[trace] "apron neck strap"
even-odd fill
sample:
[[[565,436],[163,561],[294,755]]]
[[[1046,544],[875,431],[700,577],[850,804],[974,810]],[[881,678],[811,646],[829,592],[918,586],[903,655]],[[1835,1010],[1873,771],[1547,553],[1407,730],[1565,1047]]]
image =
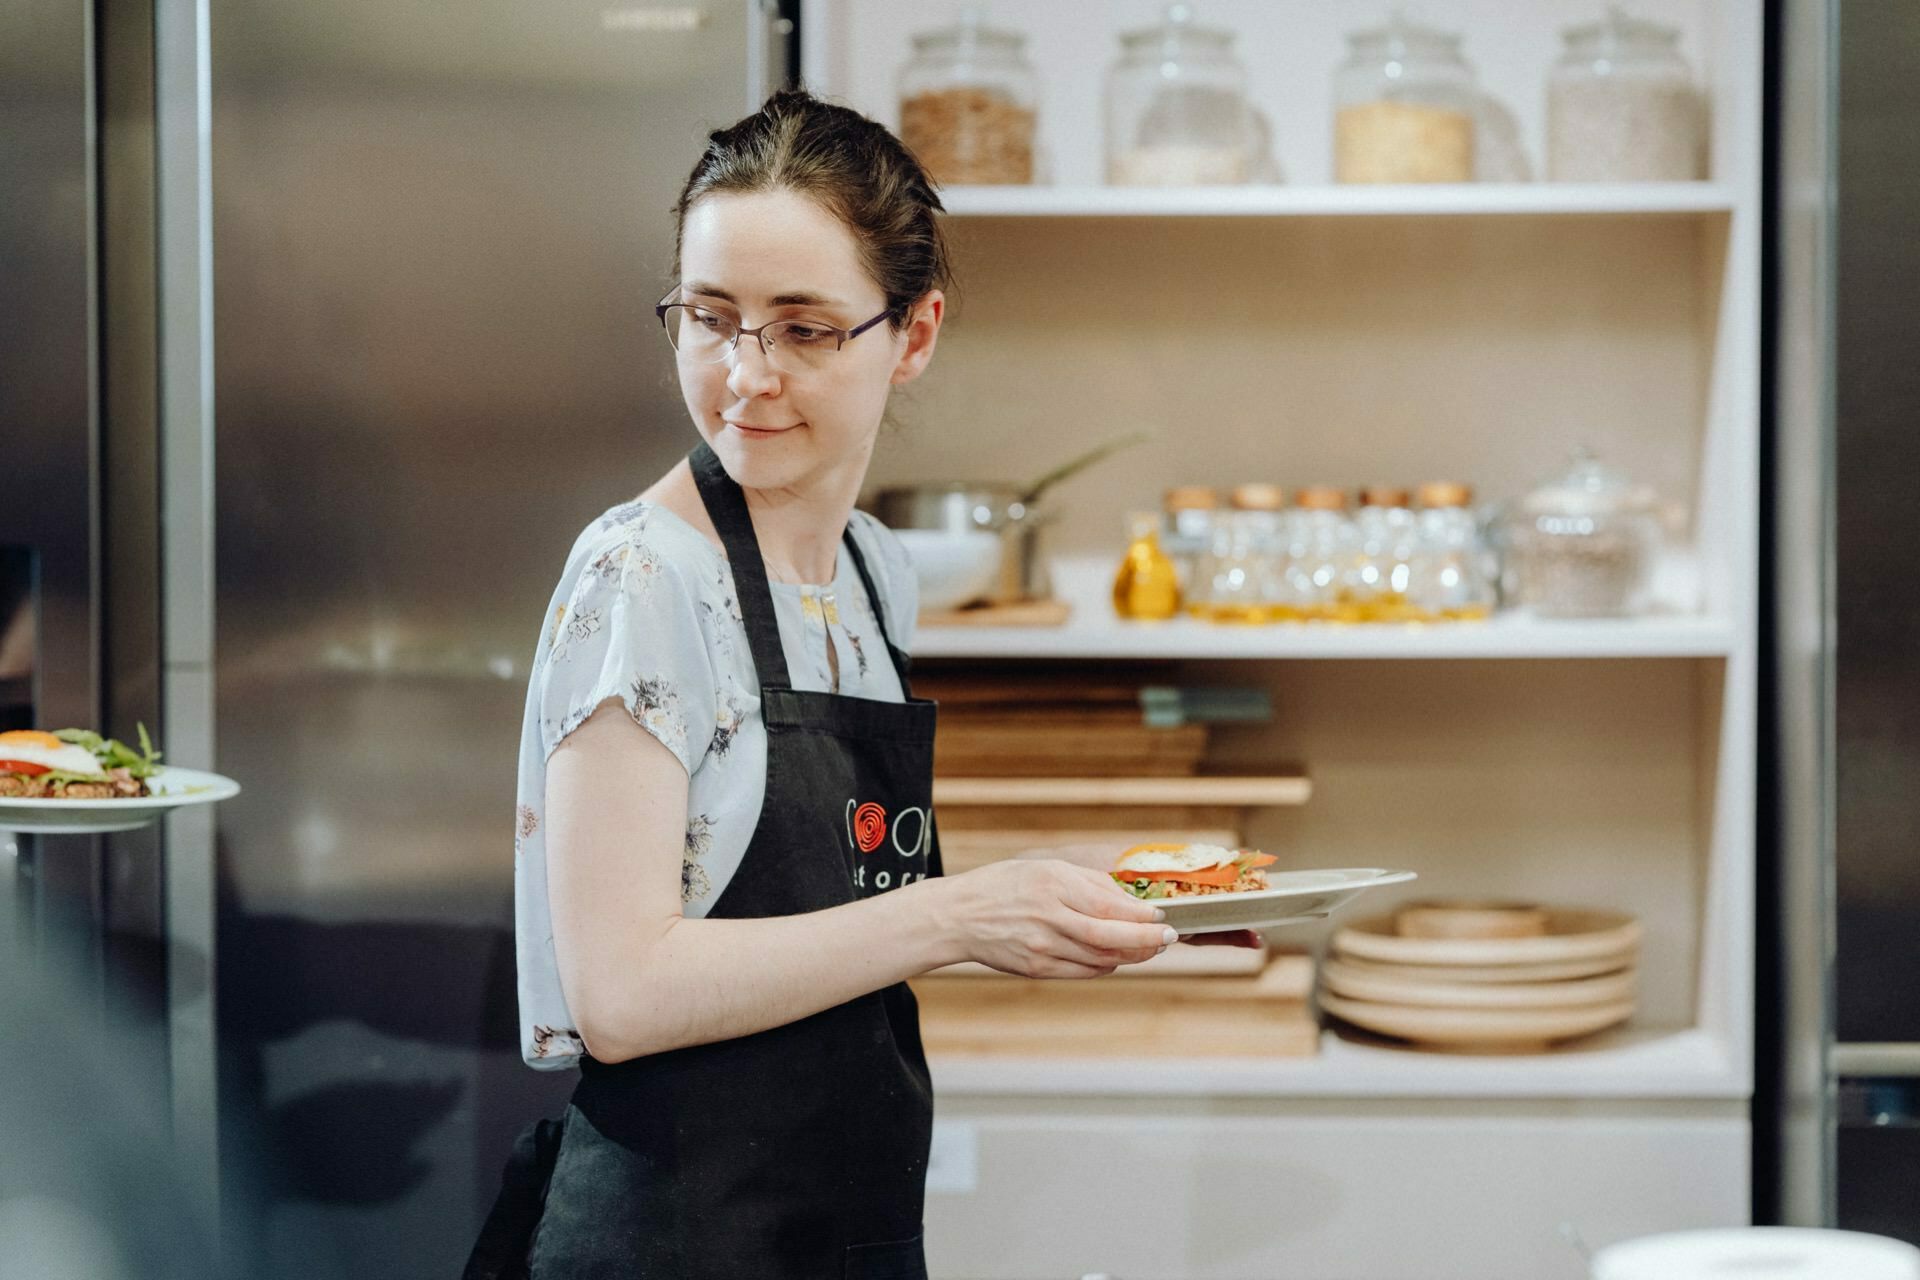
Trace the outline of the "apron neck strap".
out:
[[[791,688],[790,679],[762,556],[742,489],[726,473],[712,447],[703,442],[689,456],[689,463],[701,497],[727,554],[759,681],[766,687]]]
[[[788,689],[791,684],[763,558],[742,489],[727,473],[711,447],[703,442],[688,457],[700,495],[728,556],[758,678],[763,685]],[[901,683],[903,695],[910,696],[908,677],[910,658],[894,645],[887,630],[882,600],[849,524],[842,537],[865,592],[880,636]]]

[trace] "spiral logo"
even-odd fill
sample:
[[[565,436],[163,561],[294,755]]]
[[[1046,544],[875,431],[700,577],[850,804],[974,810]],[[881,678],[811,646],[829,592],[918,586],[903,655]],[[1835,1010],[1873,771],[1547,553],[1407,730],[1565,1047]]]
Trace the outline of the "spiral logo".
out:
[[[871,853],[880,846],[886,835],[886,812],[878,803],[868,802],[857,807],[853,819],[853,833],[858,848],[865,853]]]

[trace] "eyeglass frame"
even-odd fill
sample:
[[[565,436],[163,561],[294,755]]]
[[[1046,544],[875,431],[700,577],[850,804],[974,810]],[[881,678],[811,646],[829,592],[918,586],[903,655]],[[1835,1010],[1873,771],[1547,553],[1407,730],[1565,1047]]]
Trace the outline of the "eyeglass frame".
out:
[[[835,335],[837,339],[835,351],[842,349],[847,342],[867,331],[892,315],[895,310],[891,307],[850,330],[815,321],[797,321],[786,318],[775,320],[754,328],[747,328],[712,308],[682,301],[669,301],[681,287],[675,285],[655,306],[655,312],[668,335],[671,346],[678,356],[680,348],[673,341],[666,311],[674,307],[684,307],[706,312],[728,322],[735,330],[734,338],[729,342],[718,359],[703,363],[718,364],[725,362],[727,352],[735,351],[740,337],[752,335],[765,358],[772,361],[773,355],[762,335],[766,329],[782,324],[803,323]]]

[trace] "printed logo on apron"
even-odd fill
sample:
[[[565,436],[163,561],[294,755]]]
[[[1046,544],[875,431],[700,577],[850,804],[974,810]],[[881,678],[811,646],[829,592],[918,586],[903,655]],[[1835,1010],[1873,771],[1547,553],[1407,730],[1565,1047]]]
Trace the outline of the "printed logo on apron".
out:
[[[883,892],[927,877],[923,862],[909,864],[917,869],[901,866],[876,867],[869,871],[869,860],[876,854],[886,861],[886,847],[890,846],[896,862],[924,858],[930,842],[932,827],[925,809],[916,806],[901,810],[895,817],[890,828],[886,811],[880,804],[870,801],[862,803],[850,797],[845,806],[845,826],[849,849],[853,852],[853,884],[858,889],[869,892]]]

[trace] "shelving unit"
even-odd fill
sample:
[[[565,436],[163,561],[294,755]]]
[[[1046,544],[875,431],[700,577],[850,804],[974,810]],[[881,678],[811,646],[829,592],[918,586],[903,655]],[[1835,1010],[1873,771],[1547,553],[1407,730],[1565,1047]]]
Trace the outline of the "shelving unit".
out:
[[[1199,20],[1232,28],[1289,181],[1277,186],[1161,190],[1100,187],[1100,86],[1115,31],[1151,23],[1157,4],[996,6],[992,21],[1024,30],[1044,86],[1040,120],[1048,184],[945,191],[961,277],[932,374],[895,403],[902,428],[883,437],[870,480],[1025,479],[1081,448],[1142,425],[1160,436],[1066,485],[1048,542],[1072,617],[1063,627],[924,627],[913,652],[940,667],[1017,662],[1164,662],[1173,681],[1265,684],[1274,696],[1275,724],[1218,735],[1221,768],[1260,774],[1286,758],[1312,763],[1311,801],[1244,812],[1246,838],[1295,865],[1408,865],[1422,874],[1409,895],[1486,892],[1631,909],[1646,926],[1640,1013],[1625,1027],[1540,1057],[1425,1054],[1330,1029],[1313,1060],[936,1058],[941,1125],[975,1147],[976,1181],[930,1184],[929,1254],[975,1280],[1105,1269],[1197,1279],[1255,1274],[1530,1277],[1567,1270],[1555,1220],[1575,1221],[1588,1239],[1745,1221],[1750,1206],[1760,357],[1762,7],[1757,0],[1643,0],[1633,12],[1672,23],[1713,101],[1710,181],[1635,185],[1519,184],[1359,188],[1328,185],[1330,77],[1348,30],[1379,22],[1388,7],[1202,0]],[[1102,597],[1126,510],[1155,506],[1165,485],[1466,480],[1496,499],[1527,487],[1584,443],[1672,498],[1687,571],[1663,614],[1628,621],[1550,622],[1515,615],[1432,627],[1117,622]],[[810,0],[802,27],[808,81],[889,123],[908,34],[952,21],[959,1]],[[1483,86],[1510,105],[1537,166],[1544,80],[1564,27],[1599,16],[1599,0],[1443,0],[1420,18],[1462,32]],[[1137,1201],[1143,1188],[1175,1208],[1150,1231],[1114,1231],[1096,1207]],[[1061,1205],[1044,1235],[1004,1232],[1036,1200]],[[1203,1206],[1248,1197],[1272,1209],[1227,1221]]]

